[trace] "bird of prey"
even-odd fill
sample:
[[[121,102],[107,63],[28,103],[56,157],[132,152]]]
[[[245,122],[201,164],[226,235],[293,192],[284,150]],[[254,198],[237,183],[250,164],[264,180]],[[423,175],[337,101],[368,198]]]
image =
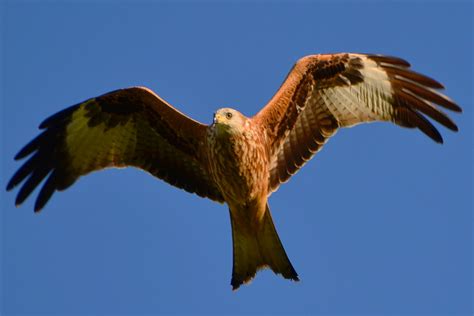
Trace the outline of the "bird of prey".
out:
[[[231,219],[233,248],[233,266],[231,284],[234,290],[251,280],[259,269],[268,268],[288,279],[298,281],[298,276],[285,251],[274,226],[268,204],[268,197],[294,174],[341,128],[374,121],[388,121],[403,127],[417,128],[436,142],[443,143],[443,138],[427,117],[456,132],[458,127],[439,107],[461,113],[461,108],[437,90],[444,88],[439,82],[411,70],[408,62],[400,58],[369,54],[339,53],[306,56],[297,61],[274,96],[257,114],[249,118],[232,108],[223,108],[216,111],[211,125],[202,124],[184,115],[149,89],[142,87],[134,87],[113,91],[62,110],[43,121],[38,127],[43,131],[15,155],[16,160],[30,156],[9,181],[6,190],[11,190],[23,182],[16,199],[16,205],[20,205],[42,181],[46,179],[36,200],[35,211],[40,212],[55,191],[65,190],[80,177],[94,171],[108,168],[137,167],[181,189],[228,205]]]

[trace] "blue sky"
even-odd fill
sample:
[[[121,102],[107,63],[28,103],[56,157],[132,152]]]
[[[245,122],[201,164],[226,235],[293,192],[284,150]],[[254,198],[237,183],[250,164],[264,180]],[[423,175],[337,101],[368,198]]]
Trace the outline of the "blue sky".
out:
[[[259,273],[252,283],[233,293],[230,286],[232,263],[231,231],[227,208],[172,187],[136,169],[109,170],[86,176],[65,192],[56,193],[40,215],[33,214],[33,198],[17,210],[14,206],[15,193],[1,192],[2,244],[2,314],[21,314],[325,314],[470,314],[472,297],[472,166],[473,8],[471,2],[298,2],[219,2],[86,1],[2,1],[2,32],[1,187],[21,164],[12,160],[17,151],[38,133],[37,126],[48,115],[83,100],[122,87],[146,85],[183,112],[204,123],[210,123],[214,110],[228,105],[252,116],[270,99],[297,58],[310,54],[348,51],[379,53],[403,57],[412,63],[414,69],[439,80],[447,87],[446,93],[465,109],[463,115],[451,114],[461,130],[457,134],[440,127],[446,143],[440,146],[417,131],[399,128],[386,123],[377,123],[340,131],[311,162],[270,198],[274,221],[289,256],[302,281],[298,283],[289,282],[267,270]]]

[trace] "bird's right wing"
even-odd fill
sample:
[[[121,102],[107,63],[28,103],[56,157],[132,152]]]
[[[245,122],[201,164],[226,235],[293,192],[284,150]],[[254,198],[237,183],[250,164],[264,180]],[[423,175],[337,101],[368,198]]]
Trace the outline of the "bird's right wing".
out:
[[[435,127],[428,121],[425,115],[452,130],[457,131],[457,126],[437,105],[455,111],[461,111],[461,108],[448,98],[436,90],[444,87],[434,80],[409,69],[409,63],[399,58],[376,55],[341,53],[342,54],[313,55],[302,58],[297,62],[281,87],[272,99],[253,119],[264,127],[271,155],[270,168],[270,183],[269,192],[276,190],[280,184],[286,181],[310,159],[340,127],[347,127],[375,121],[388,121],[404,127],[417,128],[437,142],[442,142],[442,137]]]
[[[172,185],[219,202],[223,201],[222,196],[209,175],[203,161],[201,147],[205,141],[207,127],[185,116],[148,89],[139,87],[135,87],[115,91],[88,100],[59,112],[45,120],[39,127],[44,131],[23,148],[16,156],[16,160],[32,155],[13,176],[7,186],[7,190],[11,190],[25,180],[16,198],[16,205],[21,204],[40,183],[43,179],[47,178],[36,200],[35,211],[40,211],[55,191],[67,189],[81,176],[93,171],[111,167],[122,167],[133,166],[144,170]]]

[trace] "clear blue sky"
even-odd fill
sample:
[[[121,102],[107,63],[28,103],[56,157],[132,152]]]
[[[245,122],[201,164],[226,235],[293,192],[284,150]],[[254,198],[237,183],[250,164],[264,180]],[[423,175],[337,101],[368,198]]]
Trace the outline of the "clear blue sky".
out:
[[[172,187],[136,169],[108,170],[82,178],[68,190],[56,194],[40,215],[33,214],[33,198],[17,210],[14,206],[15,193],[1,192],[2,243],[2,313],[7,314],[273,314],[470,314],[472,297],[472,227],[473,7],[471,2],[329,2],[233,2],[225,5],[216,2],[86,1],[11,1],[2,3],[2,97],[1,102],[2,146],[2,188],[20,164],[12,160],[15,153],[38,132],[37,125],[48,115],[83,100],[125,86],[146,85],[182,111],[201,122],[210,123],[215,109],[229,105],[251,116],[269,100],[297,59],[308,54],[346,51],[380,53],[403,57],[411,62],[415,70],[436,78],[447,86],[446,92],[465,109],[463,115],[451,114],[461,130],[457,134],[440,127],[446,143],[438,146],[420,132],[379,123],[340,131],[320,153],[270,199],[274,220],[285,247],[302,281],[296,284],[267,271],[260,272],[251,284],[233,293],[230,286],[232,263],[231,231],[227,208]]]

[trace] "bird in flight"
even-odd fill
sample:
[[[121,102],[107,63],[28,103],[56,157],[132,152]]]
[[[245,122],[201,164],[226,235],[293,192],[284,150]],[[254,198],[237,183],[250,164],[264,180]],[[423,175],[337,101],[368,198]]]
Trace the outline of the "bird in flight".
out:
[[[212,124],[207,125],[197,122],[180,112],[146,87],[134,87],[113,91],[67,108],[49,117],[40,124],[41,134],[20,150],[15,159],[29,158],[12,177],[7,186],[8,191],[21,184],[16,200],[16,205],[21,205],[37,186],[45,179],[35,203],[35,212],[40,212],[54,192],[67,189],[80,177],[94,171],[108,168],[137,167],[181,189],[228,205],[231,220],[233,247],[233,266],[231,284],[234,290],[251,280],[259,269],[268,268],[288,279],[298,281],[298,276],[285,251],[273,223],[268,203],[268,197],[310,160],[339,128],[376,121],[388,121],[403,127],[417,128],[436,142],[443,143],[443,138],[427,117],[456,132],[458,127],[439,107],[461,113],[461,108],[437,90],[444,88],[439,82],[411,70],[409,63],[399,58],[379,55],[342,53],[307,56],[297,61],[276,93],[267,104],[253,117],[246,117],[235,109],[223,108],[215,112]]]

